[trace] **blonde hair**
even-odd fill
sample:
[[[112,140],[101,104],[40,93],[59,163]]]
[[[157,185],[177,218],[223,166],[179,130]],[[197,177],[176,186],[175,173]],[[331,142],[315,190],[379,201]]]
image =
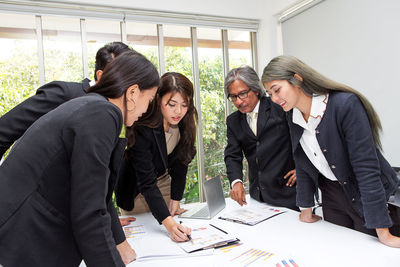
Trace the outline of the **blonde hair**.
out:
[[[382,129],[381,123],[378,115],[371,104],[366,97],[356,90],[350,87],[327,78],[310,67],[295,57],[282,55],[274,58],[269,63],[264,69],[261,80],[263,84],[275,80],[286,80],[291,84],[295,86],[299,86],[307,95],[311,96],[314,94],[320,95],[329,93],[331,91],[340,91],[354,93],[361,101],[366,111],[369,121],[375,144],[381,150],[380,133]],[[296,73],[302,77],[303,81],[298,80],[294,76]]]

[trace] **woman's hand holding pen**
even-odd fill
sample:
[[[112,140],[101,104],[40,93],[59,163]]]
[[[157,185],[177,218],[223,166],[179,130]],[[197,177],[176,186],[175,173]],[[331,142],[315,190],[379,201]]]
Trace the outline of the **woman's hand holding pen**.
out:
[[[171,239],[176,242],[184,242],[189,240],[189,237],[191,233],[191,229],[182,225],[177,222],[170,216],[167,217],[167,218],[162,221],[162,223],[166,228],[169,233]]]

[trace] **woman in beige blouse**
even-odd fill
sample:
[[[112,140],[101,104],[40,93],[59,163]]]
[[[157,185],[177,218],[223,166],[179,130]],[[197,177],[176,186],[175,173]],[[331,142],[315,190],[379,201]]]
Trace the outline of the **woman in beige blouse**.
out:
[[[193,101],[193,85],[188,78],[179,73],[169,72],[162,76],[157,96],[146,114],[135,124],[134,128],[127,128],[128,144],[125,163],[122,167],[119,183],[116,190],[117,202],[123,215],[131,215],[151,211],[160,224],[164,225],[168,231],[172,240],[179,242],[188,240],[190,229],[183,226],[174,220],[173,216],[183,212],[179,204],[185,188],[187,169],[195,154],[195,141],[197,114]]]

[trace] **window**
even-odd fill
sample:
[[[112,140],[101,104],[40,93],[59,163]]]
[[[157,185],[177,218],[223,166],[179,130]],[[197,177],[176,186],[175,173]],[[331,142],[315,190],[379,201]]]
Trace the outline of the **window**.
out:
[[[43,39],[45,74],[45,79],[46,83],[56,80],[67,81],[73,81],[78,82],[83,79],[83,74],[82,55],[80,29],[80,23],[79,19],[75,18],[44,16],[42,18]]]
[[[99,48],[103,46],[107,43],[115,41],[121,41],[120,26],[120,21],[109,20],[85,19],[85,23],[87,44],[87,55],[89,67],[88,68],[88,78],[92,80],[94,79],[95,59],[96,54]]]
[[[207,15],[202,24],[202,15],[175,14],[163,13],[162,20],[169,16],[169,23],[161,24],[156,10],[151,12],[114,8],[112,12],[103,6],[85,5],[81,11],[73,4],[64,3],[62,8],[55,6],[47,15],[36,16],[35,8],[28,12],[29,6],[22,10],[28,15],[19,15],[21,6],[15,5],[15,12],[1,14],[0,31],[0,81],[1,115],[34,93],[39,86],[39,75],[42,81],[49,82],[53,80],[79,81],[86,77],[94,79],[95,57],[96,51],[106,43],[123,40],[134,49],[143,54],[162,72],[174,71],[182,73],[193,81],[193,70],[199,70],[199,90],[195,99],[201,110],[201,136],[197,136],[198,144],[202,144],[201,151],[190,164],[187,179],[187,184],[184,197],[186,202],[199,201],[199,181],[203,180],[199,173],[206,179],[216,175],[226,173],[223,154],[226,144],[226,129],[225,118],[228,112],[223,88],[225,55],[222,48],[222,34],[221,23],[218,17],[213,23]],[[224,30],[228,37],[228,56],[229,66],[225,66],[229,69],[246,64],[252,66],[252,55],[249,29],[257,30],[258,22],[249,19],[247,23],[243,19],[223,18],[224,29],[231,25],[234,29]],[[196,31],[197,38],[196,49],[192,48],[191,28]],[[225,192],[229,193],[229,180],[223,179]],[[198,54],[198,61],[194,67],[192,49]],[[33,1],[32,6],[40,7],[41,3]],[[199,21],[203,26],[193,28]],[[237,25],[243,25],[244,31]],[[44,64],[38,64],[44,58]],[[48,2],[45,7],[52,6]],[[144,20],[138,22],[136,18]],[[158,42],[163,38],[160,46]],[[43,49],[39,44],[43,43]],[[2,7],[0,2],[0,13]]]
[[[199,28],[197,30],[200,80],[200,85],[202,120],[203,145],[204,149],[204,158],[205,178],[208,179],[220,174],[226,174],[224,159],[224,151],[226,144],[225,102],[223,83],[223,66],[222,51],[221,30],[217,29]],[[224,191],[229,193],[229,183],[228,179],[222,179],[224,183]]]
[[[159,71],[158,56],[158,51],[157,28],[157,24],[140,23],[128,21],[126,22],[127,36],[127,44],[137,51],[141,53],[149,59],[157,68]]]
[[[191,48],[190,39],[191,41],[190,32],[190,28],[186,26],[164,25],[163,26],[164,43],[165,59],[165,71],[168,72],[172,71],[182,73],[192,81],[192,59]]]
[[[230,69],[232,69],[243,65],[247,65],[252,66],[251,45],[250,38],[250,34],[248,31],[228,30],[229,50],[229,65]]]
[[[1,116],[28,97],[34,94],[39,84],[38,56],[37,55],[37,42],[35,30],[35,16],[31,15],[24,15],[0,13],[1,20],[0,23],[0,109],[0,116]]]

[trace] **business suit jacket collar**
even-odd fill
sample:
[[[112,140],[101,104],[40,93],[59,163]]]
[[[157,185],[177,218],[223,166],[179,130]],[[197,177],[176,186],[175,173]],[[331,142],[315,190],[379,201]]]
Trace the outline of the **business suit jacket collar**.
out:
[[[265,96],[260,99],[259,103],[259,107],[257,121],[257,134],[260,135],[266,124],[270,116],[270,105],[267,100],[266,102],[266,98]],[[256,137],[251,129],[247,120],[247,114],[242,113],[240,117],[240,123],[242,128],[250,138],[255,139]]]
[[[292,145],[292,150],[293,154],[299,144],[301,137],[304,131],[304,128],[303,128],[299,125],[295,123],[291,123],[293,122],[293,110],[287,112],[287,120],[289,123],[291,127],[289,127]]]
[[[260,104],[257,122],[257,130],[258,134],[261,134],[268,121],[270,117],[270,113],[271,106],[269,102],[267,101],[266,96],[265,96],[260,99]]]
[[[164,167],[166,170],[168,168],[168,164],[167,149],[166,140],[164,130],[162,124],[160,127],[156,128],[153,129],[153,133],[157,144],[158,149],[160,153]]]

